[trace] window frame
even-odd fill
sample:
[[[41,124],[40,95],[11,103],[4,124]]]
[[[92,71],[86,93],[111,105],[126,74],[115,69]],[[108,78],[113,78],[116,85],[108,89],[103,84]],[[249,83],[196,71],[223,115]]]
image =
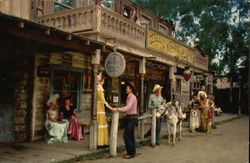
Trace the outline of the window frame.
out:
[[[182,79],[176,78],[176,93],[181,94],[181,85]],[[179,83],[178,84],[178,82],[179,82]]]
[[[73,6],[70,6],[66,4],[59,2],[57,1],[59,0],[53,0],[53,11],[56,12],[61,12],[62,11],[74,9],[76,6],[76,0],[72,0],[73,2]],[[55,9],[55,5],[59,5],[61,7],[65,8],[65,9],[57,11]]]
[[[76,72],[80,74],[80,76],[77,82],[77,104],[76,109],[77,107],[76,111],[78,112],[82,111],[82,107],[81,109],[82,103],[82,98],[83,90],[82,86],[83,70],[78,68],[68,67],[53,65],[51,65],[50,68],[51,68],[50,83],[50,96],[54,94],[54,74],[55,70],[70,72]]]

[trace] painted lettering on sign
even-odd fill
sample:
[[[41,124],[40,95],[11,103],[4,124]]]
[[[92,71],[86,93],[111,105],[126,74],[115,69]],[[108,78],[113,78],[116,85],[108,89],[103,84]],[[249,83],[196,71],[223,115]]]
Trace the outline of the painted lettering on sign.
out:
[[[190,83],[184,80],[182,80],[181,87],[181,94],[189,94],[190,87]]]
[[[122,54],[121,54],[117,52],[112,52],[114,53],[109,54],[105,61],[105,70],[107,74],[111,77],[117,77],[123,74],[124,71],[126,66],[125,60]]]
[[[194,53],[195,53],[194,49],[175,40],[164,35],[149,28],[147,34],[147,48],[161,53],[175,57],[176,57],[180,60],[187,63],[192,64],[194,63]]]

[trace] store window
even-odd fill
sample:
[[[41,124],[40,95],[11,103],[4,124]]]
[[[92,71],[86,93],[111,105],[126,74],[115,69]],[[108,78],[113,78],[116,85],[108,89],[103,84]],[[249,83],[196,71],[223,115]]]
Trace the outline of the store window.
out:
[[[181,79],[176,79],[176,93],[181,93]]]
[[[82,95],[81,86],[82,73],[77,71],[66,70],[62,69],[53,69],[52,73],[51,94],[55,94],[56,93],[60,94],[61,97],[70,96],[71,96],[72,100],[72,105],[79,110],[80,110],[81,96]]]
[[[160,23],[159,27],[159,31],[165,34],[167,34],[167,27],[164,25]]]
[[[212,94],[212,85],[207,85],[207,92],[208,94]]]
[[[123,16],[130,19],[132,16],[133,10],[130,8],[126,6],[124,6],[123,12]]]
[[[75,4],[75,0],[54,0],[54,11],[57,12],[65,10],[69,10],[74,8]]]
[[[143,14],[142,14],[140,18],[141,24],[147,24],[151,27],[153,27],[152,24],[152,19],[150,17]]]
[[[101,4],[102,6],[112,10],[114,10],[114,8],[113,1],[111,0],[102,0]]]

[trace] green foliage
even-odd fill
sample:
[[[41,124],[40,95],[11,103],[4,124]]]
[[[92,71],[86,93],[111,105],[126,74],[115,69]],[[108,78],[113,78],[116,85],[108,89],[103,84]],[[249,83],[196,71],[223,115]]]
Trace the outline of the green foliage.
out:
[[[248,31],[249,21],[248,17],[249,3],[247,0],[236,1],[218,0],[134,0],[134,1],[162,18],[173,21],[175,28],[175,37],[180,41],[187,43],[189,38],[195,39],[197,36],[200,40],[199,44],[206,55],[209,55],[210,64],[209,65],[210,70],[217,75],[226,75],[224,74],[232,75],[238,72],[238,68],[241,64],[240,61],[244,61],[247,57],[249,50],[249,38]],[[220,55],[221,59],[216,59]]]
[[[55,0],[58,2],[65,5],[72,7],[74,7],[75,3],[74,5],[75,1],[73,0]],[[54,6],[54,11],[56,12],[66,10],[68,9],[66,8],[65,7],[55,3]]]

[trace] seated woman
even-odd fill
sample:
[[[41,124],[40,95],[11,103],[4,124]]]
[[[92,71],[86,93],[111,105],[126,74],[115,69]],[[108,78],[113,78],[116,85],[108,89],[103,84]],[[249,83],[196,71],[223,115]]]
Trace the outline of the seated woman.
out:
[[[44,125],[49,135],[49,139],[47,141],[50,145],[50,143],[61,142],[68,142],[67,134],[68,126],[68,120],[58,121],[57,103],[58,97],[59,99],[59,94],[55,94],[54,96],[53,94],[47,102],[48,109],[46,113],[46,120]]]
[[[80,140],[83,139],[82,132],[82,130],[80,124],[78,124],[77,118],[75,114],[75,109],[70,105],[71,103],[71,98],[70,96],[66,96],[64,100],[64,105],[59,109],[60,113],[60,119],[67,119],[69,121],[69,125],[68,134],[70,139]]]

